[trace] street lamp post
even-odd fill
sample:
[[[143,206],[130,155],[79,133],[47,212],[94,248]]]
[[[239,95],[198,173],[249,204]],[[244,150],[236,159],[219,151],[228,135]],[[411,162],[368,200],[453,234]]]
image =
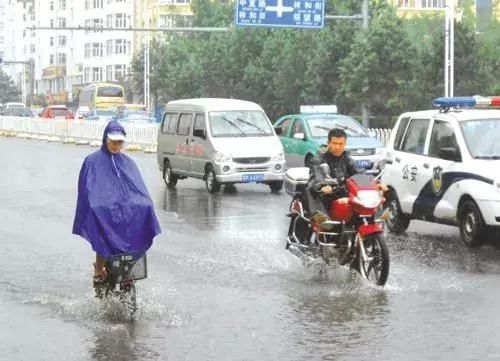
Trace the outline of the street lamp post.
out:
[[[444,73],[444,80],[445,84],[444,95],[446,97],[451,96],[449,97],[454,97],[454,19],[455,17],[454,0],[446,0],[445,17],[445,50]]]

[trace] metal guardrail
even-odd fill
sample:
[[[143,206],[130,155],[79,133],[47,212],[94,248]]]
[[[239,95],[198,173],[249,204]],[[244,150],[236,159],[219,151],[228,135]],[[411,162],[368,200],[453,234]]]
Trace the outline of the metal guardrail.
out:
[[[100,141],[102,137],[107,121],[85,120],[36,118],[5,116],[0,116],[0,130],[28,133],[33,134],[71,138]],[[158,124],[132,124],[122,123],[127,133],[127,142],[153,146],[157,143]],[[391,129],[371,128],[369,133],[386,145],[390,137]]]
[[[30,118],[26,117],[0,116],[0,130],[19,132],[42,135],[90,140],[101,140],[108,121],[85,120],[63,119]],[[131,124],[121,123],[127,133],[127,142],[147,145],[155,145],[157,141],[158,123],[148,124]]]

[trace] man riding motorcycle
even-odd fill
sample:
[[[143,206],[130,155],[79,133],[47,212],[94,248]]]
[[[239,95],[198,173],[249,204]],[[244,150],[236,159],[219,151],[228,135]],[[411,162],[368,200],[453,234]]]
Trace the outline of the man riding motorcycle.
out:
[[[365,171],[357,167],[355,162],[345,151],[347,135],[343,129],[336,128],[329,131],[328,136],[328,146],[326,152],[320,152],[312,159],[310,169],[310,176],[303,200],[305,209],[309,211],[312,223],[319,225],[324,222],[330,220],[328,213],[328,208],[332,199],[338,199],[343,202],[348,202],[348,192],[344,185],[345,179],[359,173],[363,173]],[[326,163],[329,167],[329,176],[338,181],[339,187],[334,187],[326,184],[325,179],[327,175],[321,165]],[[385,192],[387,188],[384,184],[378,183],[379,189]]]

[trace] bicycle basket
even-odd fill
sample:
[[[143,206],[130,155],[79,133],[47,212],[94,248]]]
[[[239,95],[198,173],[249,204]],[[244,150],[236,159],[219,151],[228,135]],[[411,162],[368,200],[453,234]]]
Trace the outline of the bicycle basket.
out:
[[[121,279],[125,275],[130,274],[134,280],[139,280],[147,278],[147,258],[145,254],[135,260],[133,256],[126,254],[114,256],[108,260],[108,268],[111,274]]]

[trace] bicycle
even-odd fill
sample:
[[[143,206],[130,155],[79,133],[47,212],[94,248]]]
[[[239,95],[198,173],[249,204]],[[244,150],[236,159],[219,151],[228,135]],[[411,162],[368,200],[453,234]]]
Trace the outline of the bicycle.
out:
[[[107,278],[102,282],[94,283],[95,296],[100,299],[111,297],[116,297],[126,306],[132,319],[137,309],[137,291],[135,281],[141,280],[147,278],[147,261],[146,254],[140,255],[127,253],[114,256],[107,260],[105,264],[105,268],[107,273]]]

